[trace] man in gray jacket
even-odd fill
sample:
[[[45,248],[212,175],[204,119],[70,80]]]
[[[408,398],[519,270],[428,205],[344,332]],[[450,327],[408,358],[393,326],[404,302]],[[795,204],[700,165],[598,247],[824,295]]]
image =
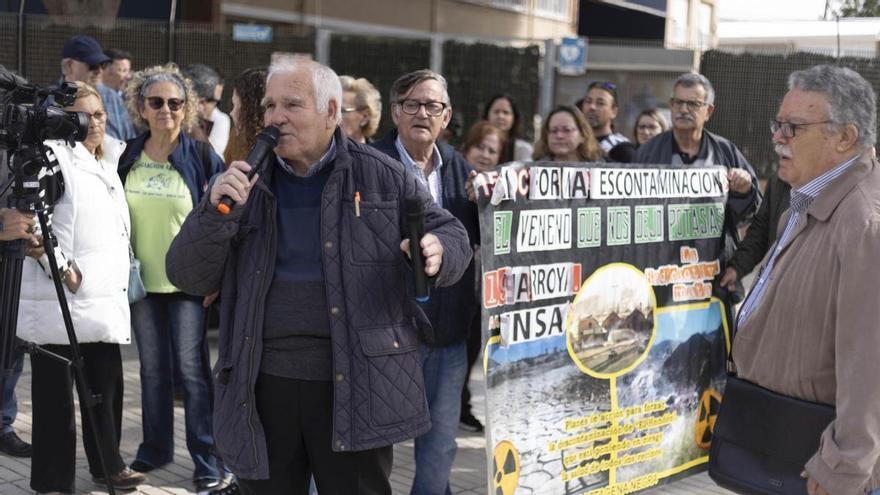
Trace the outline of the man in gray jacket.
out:
[[[755,172],[738,148],[730,140],[704,129],[715,109],[715,91],[710,81],[701,74],[684,73],[674,83],[670,106],[672,112],[673,128],[657,136],[637,149],[635,163],[687,165],[695,167],[725,166],[728,171],[729,192],[725,210],[724,241],[722,251],[717,253],[723,273],[739,241],[738,227],[752,218],[760,203],[761,197]],[[744,292],[740,280],[733,284],[735,290],[730,290],[718,284],[714,286],[716,296],[725,301],[727,308],[726,315],[731,325],[733,305],[741,300]]]
[[[209,196],[189,215],[168,254],[167,271],[173,284],[192,294],[206,294],[221,289],[220,353],[215,369],[214,435],[219,454],[237,476],[245,494],[307,494],[309,474],[313,473],[320,494],[391,494],[392,444],[424,433],[430,428],[419,348],[420,338],[430,343],[433,334],[407,285],[409,271],[402,208],[405,199],[416,198],[425,210],[425,233],[420,242],[425,261],[425,272],[439,286],[449,286],[459,279],[472,258],[467,235],[460,222],[434,204],[426,189],[398,162],[373,149],[347,139],[339,128],[342,91],[337,75],[326,66],[301,58],[286,58],[270,66],[264,102],[266,124],[278,127],[282,133],[268,166],[251,180],[246,174],[252,167],[238,160],[212,182]],[[215,208],[224,195],[238,203],[226,217]]]

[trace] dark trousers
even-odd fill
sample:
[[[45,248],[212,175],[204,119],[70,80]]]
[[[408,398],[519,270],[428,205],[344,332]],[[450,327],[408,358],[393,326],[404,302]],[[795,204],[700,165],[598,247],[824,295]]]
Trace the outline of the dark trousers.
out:
[[[393,450],[391,446],[356,452],[335,452],[331,450],[333,393],[332,382],[298,380],[260,374],[256,386],[257,410],[265,433],[268,451],[270,480],[238,479],[243,493],[250,495],[308,495],[310,478],[313,473],[319,495],[392,495],[389,479],[393,460]]]
[[[33,424],[32,429],[33,454],[31,466],[31,488],[38,492],[74,492],[76,445],[76,431],[73,395],[74,382],[71,370],[65,364],[45,355],[35,353],[31,354],[32,375]],[[123,387],[122,365],[119,345],[106,343],[80,343],[85,378],[92,391],[101,395],[102,401],[93,408],[104,458],[111,475],[115,475],[124,469],[125,465],[119,453],[119,441],[121,430]],[[94,476],[104,477],[93,434],[92,424],[88,421],[85,401],[80,397],[84,446],[90,472]],[[70,347],[66,345],[44,345],[43,349],[70,358]]]
[[[467,347],[467,368],[461,399],[461,416],[463,417],[472,413],[472,407],[470,403],[471,397],[471,393],[468,387],[469,377],[472,369],[476,362],[482,347],[481,311],[478,310],[472,319],[466,343]]]

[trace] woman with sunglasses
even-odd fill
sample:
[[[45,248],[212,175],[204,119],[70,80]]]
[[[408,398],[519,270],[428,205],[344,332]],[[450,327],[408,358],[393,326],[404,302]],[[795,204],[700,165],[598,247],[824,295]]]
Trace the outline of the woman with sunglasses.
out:
[[[119,172],[131,214],[131,242],[134,253],[141,263],[141,273],[147,296],[131,305],[132,326],[137,340],[140,359],[143,440],[131,466],[135,471],[148,472],[172,461],[174,449],[173,368],[177,366],[181,374],[184,396],[186,443],[194,464],[193,478],[197,492],[222,489],[226,482],[214,452],[212,425],[212,383],[208,348],[205,338],[205,311],[201,297],[184,293],[170,283],[165,270],[166,252],[188,214],[201,200],[210,177],[223,169],[222,159],[216,155],[209,144],[196,141],[185,133],[195,123],[198,102],[189,82],[173,64],[150,68],[134,74],[126,88],[128,108],[135,124],[148,130],[129,142],[119,164]]]
[[[59,245],[55,250],[83,363],[83,370],[92,393],[101,395],[102,401],[94,407],[95,424],[83,420],[83,442],[90,473],[97,484],[107,482],[98,454],[102,454],[114,486],[119,489],[132,489],[146,481],[146,476],[127,467],[120,454],[119,445],[122,417],[123,375],[120,345],[132,343],[127,295],[129,259],[128,243],[129,213],[116,168],[124,143],[105,135],[107,114],[96,88],[78,81],[75,102],[64,110],[88,114],[89,130],[86,139],[71,146],[63,141],[46,141],[58,161],[64,181],[64,193],[54,207],[53,228]],[[30,486],[38,493],[58,492],[73,493],[75,488],[76,436],[72,373],[68,366],[41,353],[32,353],[33,451]],[[17,336],[59,355],[71,357],[71,349],[43,247],[31,246],[22,269],[20,306],[18,316]],[[85,403],[80,399],[81,417],[86,418]],[[99,443],[94,442],[93,427],[97,427]]]
[[[584,162],[603,161],[603,153],[597,142],[591,129],[581,111],[572,106],[564,105],[557,107],[549,113],[542,126],[540,138],[534,148],[533,159],[543,161],[572,162]]]

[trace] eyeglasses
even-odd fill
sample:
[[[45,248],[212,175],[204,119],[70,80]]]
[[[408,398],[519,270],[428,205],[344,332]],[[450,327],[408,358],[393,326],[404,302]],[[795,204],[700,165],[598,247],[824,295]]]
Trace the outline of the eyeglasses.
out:
[[[95,122],[100,123],[105,121],[107,117],[107,113],[100,111],[93,112],[95,113],[80,112],[87,116],[91,120],[95,120]]]
[[[148,104],[152,109],[156,110],[160,110],[165,104],[167,102],[169,110],[174,111],[180,110],[185,102],[185,100],[174,98],[165,99],[161,97],[147,97],[146,100]]]
[[[637,126],[637,130],[642,131],[649,130],[653,130],[661,128],[660,124],[654,123],[652,124],[641,124]]]
[[[202,101],[206,103],[211,103],[215,104],[219,103],[220,100],[212,97],[208,98],[201,98]]]
[[[397,103],[406,114],[411,115],[416,115],[419,111],[421,107],[424,107],[427,115],[433,117],[440,116],[448,106],[445,102],[434,101],[422,102],[412,99],[405,99]]]
[[[555,127],[553,128],[548,128],[548,134],[552,135],[557,134],[569,135],[572,134],[578,130],[576,127]]]
[[[682,107],[686,106],[690,111],[696,111],[703,107],[709,105],[705,102],[694,100],[684,100],[676,98],[670,98],[670,106],[674,108],[677,107]]]
[[[361,110],[363,108],[361,107],[342,107],[341,109],[341,113],[345,114]],[[412,113],[414,114],[418,112],[418,108],[416,108],[416,111]]]
[[[801,123],[782,122],[774,119],[770,121],[770,129],[772,133],[781,132],[782,136],[786,138],[794,138],[796,134],[797,129],[801,127],[812,125],[834,123],[834,121],[830,120],[821,121],[817,122]]]

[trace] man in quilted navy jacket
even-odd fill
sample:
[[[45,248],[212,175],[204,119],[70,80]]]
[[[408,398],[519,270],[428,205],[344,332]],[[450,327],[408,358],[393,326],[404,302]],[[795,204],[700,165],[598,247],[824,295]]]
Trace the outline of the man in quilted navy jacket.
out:
[[[466,340],[474,312],[478,310],[474,296],[474,274],[472,262],[464,275],[456,284],[435,290],[427,303],[422,306],[434,330],[435,339],[433,345],[422,345],[423,368],[432,427],[430,431],[414,440],[416,469],[411,495],[449,495],[449,477],[457,449],[455,439],[460,417],[461,392],[467,372]],[[405,164],[408,171],[427,187],[435,203],[458,219],[467,230],[471,246],[478,243],[478,217],[475,203],[468,200],[465,185],[472,167],[451,146],[437,142],[440,132],[449,124],[452,111],[445,77],[429,70],[419,70],[401,76],[392,86],[389,99],[396,128],[373,146]]]
[[[392,444],[422,434],[430,428],[421,363],[419,334],[427,341],[434,340],[431,328],[407,287],[410,274],[401,210],[406,198],[416,197],[425,205],[425,234],[420,243],[426,259],[425,272],[439,287],[456,283],[469,265],[472,251],[462,223],[434,204],[426,189],[398,162],[373,149],[347,139],[339,128],[342,92],[338,78],[330,68],[303,58],[284,58],[270,66],[264,100],[265,124],[278,126],[282,134],[267,167],[249,181],[249,165],[238,160],[212,181],[210,194],[187,218],[166,259],[171,282],[188,292],[203,295],[221,289],[220,351],[215,370],[215,441],[220,455],[239,479],[245,494],[306,494],[311,472],[322,495],[391,494]],[[238,202],[229,215],[220,215],[215,208],[224,194]]]

